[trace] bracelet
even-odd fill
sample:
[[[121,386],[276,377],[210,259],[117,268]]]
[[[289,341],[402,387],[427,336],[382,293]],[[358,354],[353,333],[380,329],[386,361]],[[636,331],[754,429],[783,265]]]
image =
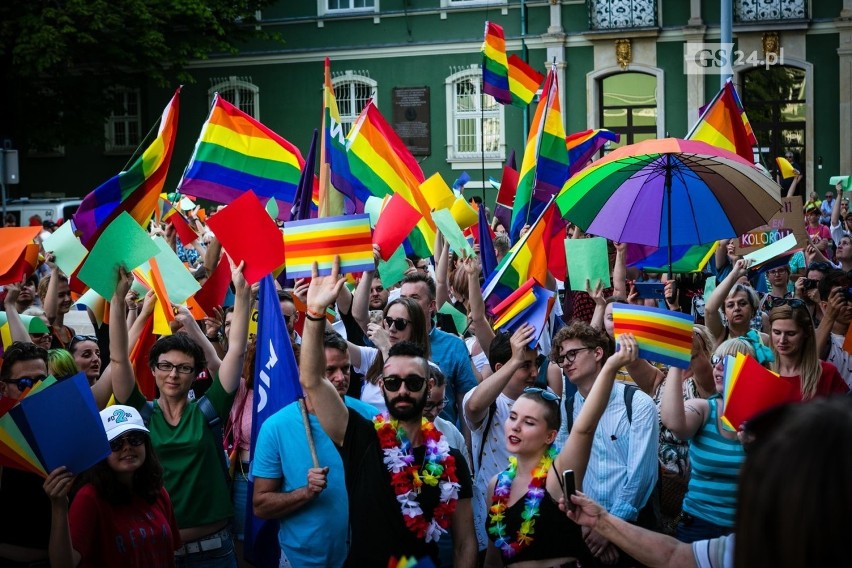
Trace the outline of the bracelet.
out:
[[[307,310],[306,313],[306,319],[310,321],[314,321],[316,322],[323,321],[326,319],[324,316],[315,314],[313,313],[309,310]]]

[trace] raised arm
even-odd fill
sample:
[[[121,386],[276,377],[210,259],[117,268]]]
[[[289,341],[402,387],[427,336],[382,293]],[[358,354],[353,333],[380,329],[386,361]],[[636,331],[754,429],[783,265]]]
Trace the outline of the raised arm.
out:
[[[51,521],[48,553],[50,565],[55,568],[74,568],[80,563],[81,555],[73,547],[68,518],[68,494],[74,481],[74,475],[62,466],[50,472],[43,485],[43,488],[51,503]]]
[[[699,430],[705,422],[708,408],[706,400],[700,399],[694,399],[685,403],[683,399],[683,370],[675,367],[670,367],[664,388],[660,409],[660,418],[664,426],[677,436],[681,440],[685,441],[691,439]]]
[[[205,358],[207,362],[207,367],[213,375],[220,371],[222,363],[216,350],[214,345],[202,330],[192,314],[187,307],[178,305],[172,305],[172,309],[176,310],[175,316],[175,320],[181,324],[182,328],[191,339],[197,343],[204,353]]]
[[[620,349],[607,359],[602,367],[580,412],[571,429],[571,434],[555,460],[555,471],[560,472],[569,469],[574,470],[576,486],[581,489],[584,475],[587,467],[595,432],[599,421],[606,408],[610,396],[616,373],[621,367],[635,360],[638,355],[638,347],[633,334],[622,334],[619,338]],[[548,476],[548,486],[555,494],[560,489],[555,475],[552,470]]]
[[[12,341],[18,341],[26,343],[33,343],[27,329],[22,320],[17,310],[16,302],[25,281],[21,281],[23,282],[6,285],[7,294],[4,300],[4,305]]]
[[[435,251],[440,251],[440,255],[436,259],[435,273],[436,289],[436,307],[439,309],[445,302],[449,301],[448,269],[450,256],[449,251],[449,244],[438,231],[436,238]]]
[[[92,393],[99,409],[105,408],[114,390],[114,384],[116,380],[122,385],[135,385],[135,377],[130,358],[130,352],[127,327],[126,325],[125,302],[131,283],[131,278],[124,269],[120,267],[117,284],[110,302],[109,324],[110,362],[99,380],[92,385]]]
[[[464,259],[462,265],[468,276],[468,280],[470,315],[470,324],[482,350],[488,358],[491,342],[495,336],[494,332],[485,315],[485,306],[480,286],[479,278],[481,269],[481,265],[478,257],[469,257]]]
[[[300,359],[300,382],[314,409],[315,414],[327,435],[339,446],[343,443],[348,421],[348,409],[332,384],[325,376],[326,361],[323,340],[326,309],[335,301],[344,282],[339,273],[340,266],[339,257],[335,257],[331,275],[322,277],[318,276],[317,263],[312,264],[312,277],[308,291],[306,321],[303,329]]]
[[[228,393],[234,393],[239,386],[248,338],[248,327],[250,312],[250,287],[247,283],[242,273],[246,262],[241,262],[239,266],[235,266],[231,261],[232,279],[235,289],[234,315],[230,327],[228,339],[229,347],[219,371],[219,379],[224,390]],[[209,345],[209,341],[204,336],[203,341]]]
[[[626,254],[626,245],[623,243],[614,243],[616,253],[612,273],[612,280],[613,294],[617,296],[627,297],[627,290],[626,277],[627,273],[625,256]]]
[[[512,354],[511,358],[491,375],[479,384],[465,402],[464,411],[466,422],[474,427],[478,427],[488,414],[489,406],[495,402],[514,374],[518,370],[525,364],[525,357],[527,346],[533,337],[536,328],[526,323],[516,330],[510,339]]]
[[[716,339],[721,338],[724,334],[725,329],[719,311],[723,307],[725,300],[739,278],[747,273],[749,261],[743,259],[739,259],[735,262],[731,271],[723,281],[717,285],[706,302],[705,309],[705,324]]]
[[[363,273],[356,287],[352,300],[352,305],[351,314],[353,318],[366,335],[368,331],[368,326],[370,322],[369,313],[369,301],[370,293],[375,274],[375,270],[370,270]],[[376,259],[378,257],[376,252]]]
[[[62,325],[63,321],[63,315],[59,313],[59,300],[58,296],[59,284],[59,279],[58,277],[61,273],[54,261],[55,257],[52,253],[48,253],[46,257],[46,262],[51,271],[50,278],[43,302],[43,308],[46,316],[50,324]]]

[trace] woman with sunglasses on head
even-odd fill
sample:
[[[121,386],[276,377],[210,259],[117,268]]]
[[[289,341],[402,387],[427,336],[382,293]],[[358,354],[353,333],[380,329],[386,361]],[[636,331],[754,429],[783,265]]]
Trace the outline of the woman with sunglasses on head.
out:
[[[386,407],[379,381],[382,377],[382,371],[389,349],[394,345],[403,341],[413,342],[425,349],[427,361],[430,357],[429,329],[419,304],[411,298],[398,298],[385,306],[382,324],[369,323],[367,336],[376,347],[362,347],[348,341],[348,349],[353,372],[365,375],[360,399],[374,406],[380,411],[385,411]]]
[[[574,421],[570,435],[562,448],[554,445],[560,425],[559,398],[551,392],[537,388],[527,388],[514,403],[504,428],[507,448],[512,455],[508,468],[492,479],[487,492],[491,497],[487,526],[489,540],[485,566],[522,566],[526,568],[540,568],[556,566],[575,566],[577,561],[592,564],[579,527],[568,520],[558,509],[558,500],[567,489],[563,487],[563,471],[572,470],[575,487],[581,489],[597,425],[607,405],[617,369],[636,359],[638,347],[631,333],[619,337],[619,350],[608,358],[603,365],[579,414]]]
[[[90,385],[94,384],[99,379],[101,372],[101,362],[100,349],[98,343],[98,338],[94,336],[75,335],[68,344],[68,350],[73,357],[79,370],[85,373]]]
[[[710,330],[716,342],[720,343],[730,338],[743,336],[753,329],[752,324],[756,317],[761,315],[759,311],[759,299],[756,291],[750,286],[740,283],[740,279],[746,277],[750,261],[740,258],[735,263],[730,273],[717,286],[706,301],[705,310],[705,324]],[[758,337],[764,345],[769,344],[769,337],[764,333],[759,333]],[[723,322],[720,312],[724,308],[725,323]]]
[[[745,455],[736,433],[723,429],[721,417],[724,412],[724,400],[721,395],[724,389],[725,358],[740,353],[754,357],[762,364],[768,364],[772,356],[769,348],[744,338],[733,338],[725,341],[717,347],[711,359],[716,392],[707,399],[696,398],[683,402],[681,383],[685,375],[684,370],[672,367],[669,371],[660,409],[662,424],[679,439],[689,443],[690,474],[687,491],[684,497],[681,518],[676,527],[676,538],[685,543],[733,533],[738,473]]]
[[[833,364],[820,360],[818,356],[814,326],[807,307],[803,301],[798,299],[792,299],[773,308],[769,315],[771,334],[771,346],[774,356],[774,361],[770,368],[783,378],[800,386],[801,398],[804,402],[813,398],[847,393],[849,389],[837,369]]]
[[[120,566],[124,568],[174,567],[174,552],[181,544],[180,537],[170,498],[163,484],[163,470],[154,451],[149,434],[138,411],[132,407],[113,405],[99,412],[110,444],[111,454],[81,475],[81,483],[69,508],[68,495],[75,482],[74,475],[64,467],[56,468],[45,480],[44,489],[52,503],[52,517],[49,549],[50,565],[54,568],[82,566],[87,567]]]

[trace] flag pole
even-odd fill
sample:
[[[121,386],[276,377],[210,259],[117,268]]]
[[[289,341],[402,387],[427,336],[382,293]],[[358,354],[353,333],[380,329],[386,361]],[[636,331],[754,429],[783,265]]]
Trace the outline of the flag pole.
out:
[[[482,63],[483,73],[483,81],[480,90],[480,109],[481,113],[480,122],[480,136],[481,158],[481,177],[482,179],[481,194],[484,206],[485,202],[485,140],[484,117],[484,104],[485,98],[484,88],[485,84],[484,79],[485,59],[485,55],[483,51],[483,59]]]
[[[309,448],[314,468],[319,468],[319,462],[311,429],[304,396],[303,398],[299,398],[299,405],[301,413]]]
[[[524,225],[529,224],[529,217],[533,202],[537,181],[537,175],[538,161],[542,140],[542,134],[547,121],[547,117],[550,106],[550,93],[552,89],[552,83],[546,80],[547,93],[543,93],[545,97],[546,106],[545,106],[541,122],[539,125],[539,129],[536,150],[536,161],[535,172],[533,180],[533,186],[530,193],[530,201],[526,213],[525,221]],[[556,61],[555,55],[551,65],[552,81],[558,81],[555,71]],[[542,104],[541,99],[538,104]]]

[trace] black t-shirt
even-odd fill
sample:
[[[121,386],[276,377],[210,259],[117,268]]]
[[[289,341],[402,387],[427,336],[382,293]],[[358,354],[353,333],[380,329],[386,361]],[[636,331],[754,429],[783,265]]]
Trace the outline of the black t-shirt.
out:
[[[11,468],[7,466],[2,468],[0,479],[0,542],[47,551],[49,541],[51,517],[51,506],[50,501],[43,489],[43,480],[40,476]]]
[[[386,566],[390,558],[404,556],[419,558],[429,555],[437,564],[438,560],[438,548],[436,543],[427,543],[422,539],[418,539],[406,526],[395,494],[390,484],[390,477],[383,460],[383,454],[373,422],[350,410],[348,424],[343,445],[339,450],[344,464],[350,507],[350,521],[352,537],[349,559],[349,566]],[[470,499],[472,495],[472,483],[466,462],[458,450],[452,448],[450,452],[456,462],[456,472],[460,486],[459,499]],[[439,502],[440,491],[438,487],[423,485],[418,499],[426,520],[431,520],[433,511]],[[425,446],[414,448],[415,463],[422,464],[425,453]]]

